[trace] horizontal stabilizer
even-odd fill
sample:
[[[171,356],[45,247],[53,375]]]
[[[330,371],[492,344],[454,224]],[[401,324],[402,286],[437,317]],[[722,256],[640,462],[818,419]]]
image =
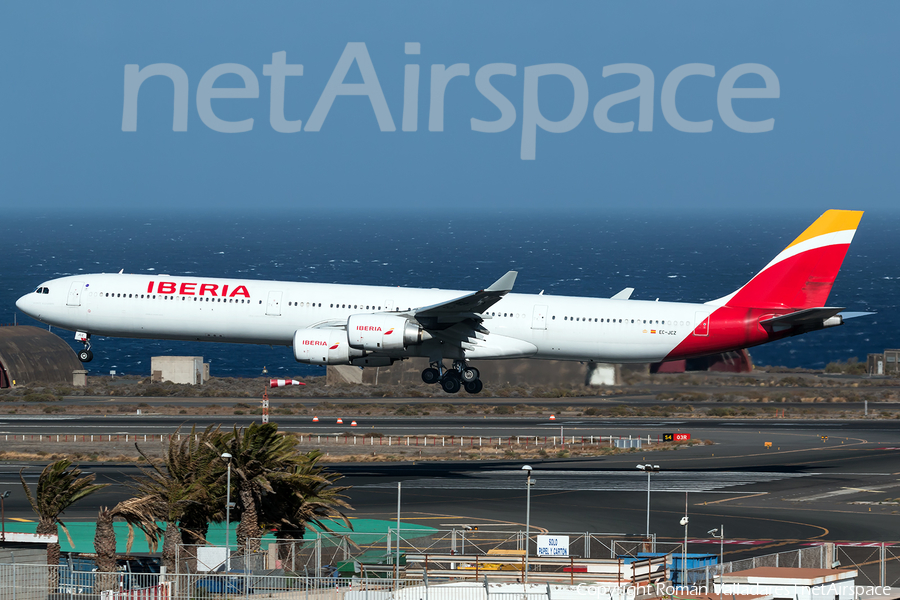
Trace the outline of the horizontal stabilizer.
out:
[[[790,328],[811,326],[816,329],[827,326],[840,325],[842,322],[841,317],[837,317],[836,321],[832,323],[825,323],[830,319],[835,317],[845,308],[837,307],[817,307],[805,309],[787,314],[778,316],[760,321],[761,325],[770,327],[775,331],[783,331]]]
[[[877,314],[878,313],[872,312],[842,312],[838,315],[844,320]]]
[[[630,299],[631,295],[636,289],[631,287],[627,287],[610,298],[616,300],[626,300]]]

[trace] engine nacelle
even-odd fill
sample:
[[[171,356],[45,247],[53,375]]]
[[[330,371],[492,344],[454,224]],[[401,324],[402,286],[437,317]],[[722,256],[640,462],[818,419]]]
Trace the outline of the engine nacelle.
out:
[[[350,346],[354,348],[375,352],[390,351],[401,351],[411,345],[419,344],[425,339],[425,332],[420,326],[411,322],[404,317],[389,315],[371,314],[351,315],[348,321],[348,335]]]
[[[365,353],[350,347],[347,338],[347,334],[343,330],[325,329],[300,329],[294,332],[293,347],[296,361],[309,364],[320,365],[326,365],[349,364],[352,359],[362,357]]]

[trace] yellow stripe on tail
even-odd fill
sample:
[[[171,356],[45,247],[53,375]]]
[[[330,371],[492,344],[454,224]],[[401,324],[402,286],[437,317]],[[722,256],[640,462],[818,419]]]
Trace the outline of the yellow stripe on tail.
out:
[[[840,210],[832,209],[825,212],[786,248],[790,248],[800,243],[818,236],[839,231],[856,230],[863,215],[863,211]]]

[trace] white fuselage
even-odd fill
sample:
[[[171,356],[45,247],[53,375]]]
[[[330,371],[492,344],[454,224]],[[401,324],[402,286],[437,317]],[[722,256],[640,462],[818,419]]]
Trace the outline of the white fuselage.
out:
[[[16,305],[29,316],[58,327],[103,336],[258,344],[291,346],[297,329],[339,325],[354,314],[403,312],[445,302],[470,292],[453,290],[411,288],[123,274],[90,274],[53,279],[19,300]],[[715,308],[701,304],[602,299],[509,293],[484,313],[484,327],[489,331],[481,347],[467,352],[465,358],[499,358],[528,356],[533,358],[607,362],[653,362],[665,359]],[[402,356],[430,356],[435,350],[427,344],[409,347]]]

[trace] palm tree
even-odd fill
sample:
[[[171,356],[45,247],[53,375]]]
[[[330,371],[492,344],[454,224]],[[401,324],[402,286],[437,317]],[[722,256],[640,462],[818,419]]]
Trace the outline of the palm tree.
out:
[[[189,535],[204,540],[209,517],[214,515],[220,502],[219,491],[216,482],[222,471],[222,466],[214,453],[212,441],[220,436],[217,429],[211,426],[198,435],[195,430],[178,441],[170,440],[165,452],[163,465],[157,465],[136,445],[149,466],[140,468],[142,476],[135,478],[131,486],[135,497],[117,506],[117,513],[143,530],[153,547],[162,536],[162,562],[169,572],[174,572],[178,543],[184,543],[184,532],[191,527]],[[165,529],[158,526],[157,521],[165,522]]]
[[[94,484],[95,474],[82,475],[82,471],[76,467],[67,459],[62,459],[46,466],[40,474],[34,496],[22,476],[24,469],[20,470],[20,479],[26,496],[38,518],[36,533],[43,534],[58,535],[58,524],[69,537],[68,530],[60,519],[63,512],[77,501],[109,485],[110,484]],[[47,563],[53,567],[59,564],[60,544],[56,542],[47,546]],[[51,567],[50,589],[55,591],[58,584],[58,571]]]
[[[136,499],[129,499],[117,504],[114,508],[101,507],[98,516],[94,540],[94,547],[97,554],[97,567],[98,573],[94,586],[96,591],[114,590],[118,588],[117,584],[118,578],[115,572],[117,559],[116,547],[117,543],[114,522],[115,517],[124,518],[128,526],[128,536],[126,544],[126,553],[130,553],[134,538],[134,527],[138,527],[143,531],[147,532],[148,545],[153,547],[162,534],[153,515],[141,512]]]
[[[97,566],[98,574],[95,580],[95,592],[115,589],[116,578],[113,574],[116,567],[116,538],[113,524],[114,512],[106,507],[101,507],[98,516],[94,539],[94,547],[97,554]]]
[[[231,464],[232,478],[237,489],[237,508],[240,515],[240,522],[237,528],[238,548],[245,548],[251,552],[259,551],[261,533],[260,516],[264,495],[274,493],[273,483],[290,475],[292,469],[304,461],[295,449],[297,441],[294,436],[279,434],[277,424],[272,423],[262,424],[253,423],[245,429],[235,427],[233,433],[219,437],[214,442],[220,455],[226,452],[232,455]]]
[[[106,507],[101,507],[99,511],[96,526],[94,540],[94,547],[98,557],[96,562],[98,571],[102,573],[110,573],[114,571],[116,566],[116,539],[113,524],[114,516],[114,512]]]
[[[321,531],[332,531],[329,522],[334,519],[340,519],[348,528],[353,529],[346,515],[340,509],[353,510],[347,502],[343,493],[351,486],[334,486],[335,482],[343,477],[338,473],[330,472],[318,463],[323,454],[318,450],[299,455],[302,462],[294,466],[287,476],[277,479],[273,484],[274,494],[267,495],[263,504],[263,519],[266,524],[275,528],[275,535],[278,542],[279,559],[285,560],[295,548],[293,544],[304,538],[308,524],[312,523]]]

